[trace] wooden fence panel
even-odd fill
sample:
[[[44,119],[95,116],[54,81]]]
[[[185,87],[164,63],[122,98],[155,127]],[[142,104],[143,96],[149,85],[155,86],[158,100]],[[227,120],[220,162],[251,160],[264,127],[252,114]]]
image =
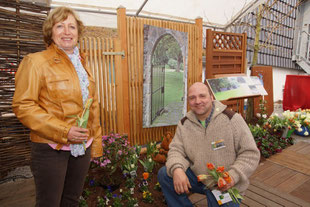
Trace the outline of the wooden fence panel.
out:
[[[245,74],[246,68],[246,42],[247,38],[246,33],[240,34],[215,31],[209,29],[207,30],[206,49],[206,77],[207,79],[224,76],[227,76],[227,74]],[[239,112],[243,112],[243,100],[235,100],[233,101],[225,101],[222,102],[235,111]]]
[[[102,133],[107,134],[111,132],[118,132],[117,118],[118,118],[116,110],[117,109],[116,84],[116,70],[115,65],[117,65],[116,60],[117,59],[113,53],[116,52],[116,45],[119,44],[119,39],[113,38],[103,38],[85,37],[80,40],[80,47],[81,51],[87,54],[87,60],[88,66],[92,71],[94,75],[97,89],[98,93],[98,97],[100,105],[100,114],[102,129]],[[123,105],[120,101],[119,105]]]
[[[143,30],[144,24],[161,27],[188,33],[188,69],[187,84],[190,85],[197,81],[202,81],[202,37],[201,28],[195,24],[180,23],[161,20],[148,19],[144,18],[132,17],[126,17],[127,33],[127,44],[128,48],[127,52],[128,56],[129,87],[129,97],[130,101],[129,105],[130,111],[130,138],[131,142],[139,144],[145,144],[150,141],[160,141],[165,132],[169,131],[173,133],[175,132],[175,126],[143,128],[142,118],[143,108]]]
[[[254,98],[254,114],[262,112],[261,111],[259,108],[260,100],[264,99],[267,103],[265,104],[267,115],[269,116],[273,113],[274,109],[273,87],[273,74],[272,67],[270,66],[254,66],[251,71],[251,75],[256,76],[258,76],[263,81],[263,85],[268,94],[269,95],[263,96],[265,97],[259,96],[261,97]]]

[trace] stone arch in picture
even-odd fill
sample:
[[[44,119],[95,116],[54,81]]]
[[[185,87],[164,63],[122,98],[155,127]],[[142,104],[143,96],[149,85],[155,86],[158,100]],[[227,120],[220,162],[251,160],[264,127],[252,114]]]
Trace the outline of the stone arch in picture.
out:
[[[188,48],[187,33],[182,32],[153,26],[149,25],[144,25],[144,58],[143,81],[143,128],[151,127],[151,91],[152,87],[151,78],[151,66],[152,56],[157,44],[165,35],[172,35],[179,45],[182,53],[183,59],[184,73],[183,77],[184,91],[184,97],[186,97],[187,89],[186,91],[187,85],[187,58]],[[184,100],[183,109],[183,116],[186,112],[186,103]],[[176,123],[172,123],[169,125],[175,125],[180,120],[176,120]]]

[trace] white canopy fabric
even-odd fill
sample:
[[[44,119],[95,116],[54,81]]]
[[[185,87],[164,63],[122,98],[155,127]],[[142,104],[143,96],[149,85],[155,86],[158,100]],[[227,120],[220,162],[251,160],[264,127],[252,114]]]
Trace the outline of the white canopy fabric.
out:
[[[121,6],[125,7],[127,15],[135,15],[140,8],[143,7],[138,16],[145,16],[183,21],[188,22],[193,22],[197,17],[201,17],[203,20],[203,24],[216,27],[221,27],[231,20],[234,16],[248,5],[256,1],[251,0],[87,0],[89,1],[81,0],[51,0],[51,7],[68,6],[77,9],[82,20],[86,25],[93,26],[100,26],[116,28],[116,15],[107,15],[104,13],[115,13],[117,8]]]

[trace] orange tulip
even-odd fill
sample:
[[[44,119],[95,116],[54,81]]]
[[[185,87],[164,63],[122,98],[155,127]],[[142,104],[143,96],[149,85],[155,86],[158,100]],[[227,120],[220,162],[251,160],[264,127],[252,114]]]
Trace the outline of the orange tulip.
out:
[[[148,172],[144,172],[143,175],[143,179],[146,180],[148,179],[149,175],[149,173]]]
[[[217,167],[216,171],[219,172],[224,172],[224,166],[221,166]]]
[[[230,183],[232,180],[228,172],[224,172],[223,175],[224,180],[228,183]]]
[[[227,185],[227,183],[223,177],[219,177],[218,182],[218,187],[221,188],[222,188]]]
[[[207,163],[207,168],[210,170],[212,170],[216,167],[211,163]]]

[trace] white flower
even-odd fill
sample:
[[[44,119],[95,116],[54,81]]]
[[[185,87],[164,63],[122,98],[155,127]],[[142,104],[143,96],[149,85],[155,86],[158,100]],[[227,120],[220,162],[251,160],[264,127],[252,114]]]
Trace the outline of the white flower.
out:
[[[268,117],[266,116],[268,115],[264,114],[261,116],[265,119]]]
[[[298,128],[298,132],[301,132],[302,130],[302,128]]]
[[[120,189],[120,193],[122,193],[122,191],[124,190]]]
[[[278,113],[273,114],[276,116],[278,116]]]
[[[134,188],[130,188],[130,193],[133,194],[134,194]]]
[[[131,164],[131,169],[134,169],[135,165],[133,164]]]
[[[262,116],[260,115],[262,114],[258,113],[255,115],[259,118]]]
[[[104,204],[108,205],[109,204],[109,200],[110,199],[106,198],[106,203]]]
[[[310,135],[309,134],[307,131],[303,134],[306,136]]]
[[[152,162],[152,158],[149,158],[149,162]]]

